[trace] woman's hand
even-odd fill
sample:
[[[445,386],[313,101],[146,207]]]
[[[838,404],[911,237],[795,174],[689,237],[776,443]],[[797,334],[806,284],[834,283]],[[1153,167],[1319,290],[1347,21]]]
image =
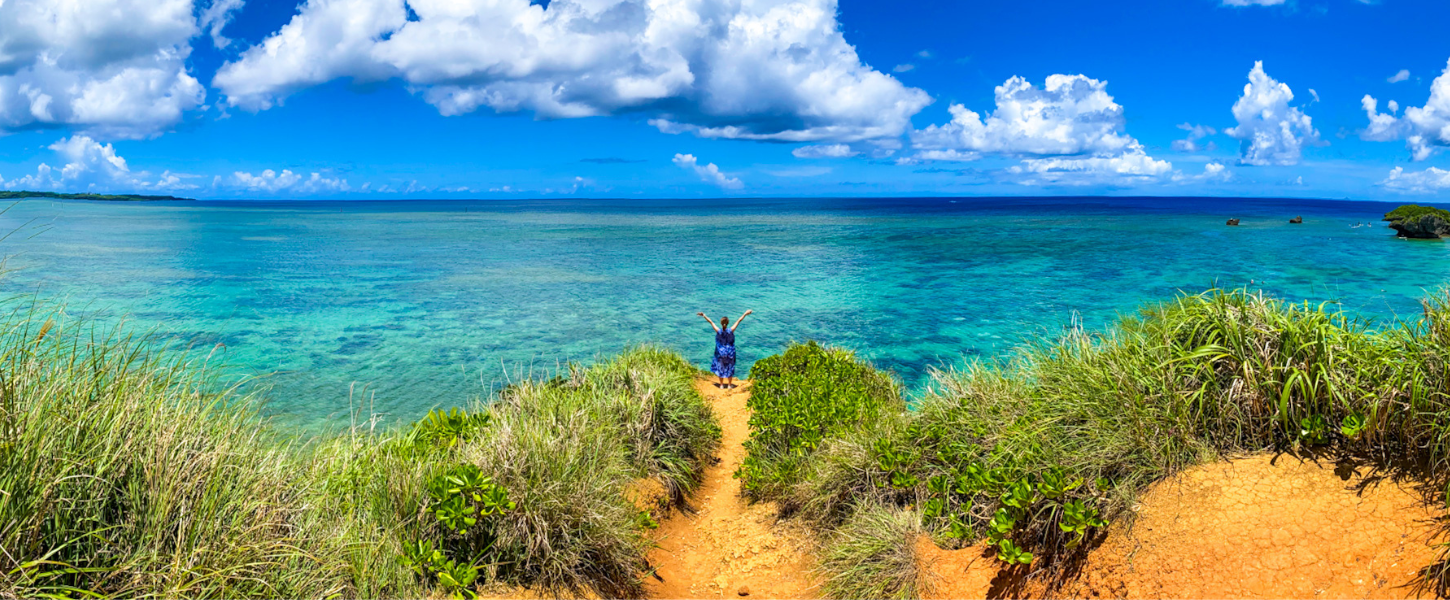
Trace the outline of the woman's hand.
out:
[[[696,312],[697,316],[705,317],[703,316],[705,316],[703,312]]]
[[[744,314],[744,315],[748,315],[753,314],[753,310],[748,309]]]

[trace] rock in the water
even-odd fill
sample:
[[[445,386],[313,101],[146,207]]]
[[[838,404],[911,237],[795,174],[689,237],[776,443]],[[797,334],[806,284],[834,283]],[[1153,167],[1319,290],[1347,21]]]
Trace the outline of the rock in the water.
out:
[[[1389,226],[1397,232],[1398,237],[1416,239],[1439,239],[1450,234],[1450,211],[1436,208],[1413,205],[1404,205],[1386,214],[1384,220],[1389,222]]]
[[[742,597],[749,596],[750,592],[749,587],[743,585],[738,589],[737,594]]]
[[[1289,221],[1289,223],[1294,224],[1302,224],[1303,222],[1302,216],[1296,216]]]
[[[1227,226],[1238,226],[1241,220],[1236,218],[1232,218],[1227,220]]]

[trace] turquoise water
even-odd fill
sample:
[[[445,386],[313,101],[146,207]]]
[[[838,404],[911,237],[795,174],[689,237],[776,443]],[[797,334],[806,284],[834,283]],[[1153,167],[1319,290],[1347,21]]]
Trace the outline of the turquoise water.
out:
[[[3,244],[14,272],[1,282],[6,291],[65,298],[72,313],[158,330],[168,338],[203,348],[224,344],[224,359],[238,375],[265,375],[268,412],[305,424],[347,421],[349,390],[366,388],[374,411],[408,421],[432,407],[464,403],[513,377],[550,372],[564,361],[588,361],[636,342],[659,341],[707,367],[714,336],[694,312],[735,317],[749,307],[756,312],[739,330],[741,371],[794,340],[816,339],[854,349],[918,387],[928,367],[999,355],[1024,340],[1055,335],[1076,316],[1088,327],[1104,326],[1142,303],[1215,286],[1250,286],[1290,300],[1337,301],[1350,311],[1380,319],[1416,316],[1420,297],[1450,276],[1450,250],[1445,243],[1398,240],[1376,220],[1393,205],[1285,200],[1063,198],[1017,199],[437,202],[214,202],[158,204],[24,201],[0,217],[5,230],[31,225]],[[1244,219],[1237,229],[1223,225],[1229,215]],[[1304,225],[1287,224],[1293,215],[1304,215]]]

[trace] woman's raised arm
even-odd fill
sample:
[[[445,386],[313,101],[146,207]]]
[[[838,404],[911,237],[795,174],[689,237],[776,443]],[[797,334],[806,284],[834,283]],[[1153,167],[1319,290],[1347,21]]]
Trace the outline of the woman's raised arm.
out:
[[[735,331],[746,316],[748,316],[754,312],[748,309],[736,320],[735,324],[731,326],[730,331]]]
[[[712,320],[702,312],[697,312],[696,314],[706,320],[711,325],[714,330],[718,333],[720,330],[719,326]]]

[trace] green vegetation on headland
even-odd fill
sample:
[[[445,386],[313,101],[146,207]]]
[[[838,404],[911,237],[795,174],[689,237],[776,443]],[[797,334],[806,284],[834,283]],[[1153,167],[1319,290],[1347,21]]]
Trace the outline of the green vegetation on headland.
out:
[[[721,438],[712,410],[691,383],[700,373],[672,352],[645,347],[546,380],[519,382],[466,410],[436,411],[410,428],[385,431],[366,422],[339,434],[303,439],[275,428],[256,414],[250,399],[215,385],[200,356],[152,348],[147,341],[93,330],[29,308],[0,319],[0,549],[0,597],[109,595],[187,597],[469,597],[496,584],[529,587],[548,595],[640,596],[651,569],[645,557],[657,518],[634,494],[642,479],[658,482],[666,505],[679,506],[698,483]],[[1132,518],[1131,505],[1148,485],[1189,466],[1249,452],[1280,451],[1358,457],[1424,483],[1430,499],[1440,500],[1450,469],[1450,293],[1431,295],[1420,320],[1375,328],[1321,306],[1283,303],[1253,293],[1212,291],[1155,306],[1101,334],[1079,330],[1023,349],[1008,360],[937,371],[924,395],[909,407],[896,381],[850,353],[808,342],[754,365],[748,457],[738,473],[747,496],[778,502],[787,517],[807,521],[819,535],[827,595],[838,597],[911,597],[921,593],[915,542],[922,533],[949,548],[987,541],[1004,567],[1053,577],[1084,556],[1107,529]],[[1433,586],[1448,578],[1445,557],[1423,571]]]
[[[162,195],[107,194],[42,192],[28,191],[0,191],[0,200],[45,198],[73,200],[114,201],[193,201],[193,199]]]
[[[1386,214],[1383,220],[1389,222],[1392,229],[1396,230],[1398,236],[1406,238],[1438,239],[1450,234],[1450,212],[1442,209],[1411,204],[1401,206]]]
[[[1411,204],[1400,206],[1385,214],[1384,221],[1393,221],[1410,219],[1428,215],[1435,215],[1450,222],[1450,211],[1438,208]]]

